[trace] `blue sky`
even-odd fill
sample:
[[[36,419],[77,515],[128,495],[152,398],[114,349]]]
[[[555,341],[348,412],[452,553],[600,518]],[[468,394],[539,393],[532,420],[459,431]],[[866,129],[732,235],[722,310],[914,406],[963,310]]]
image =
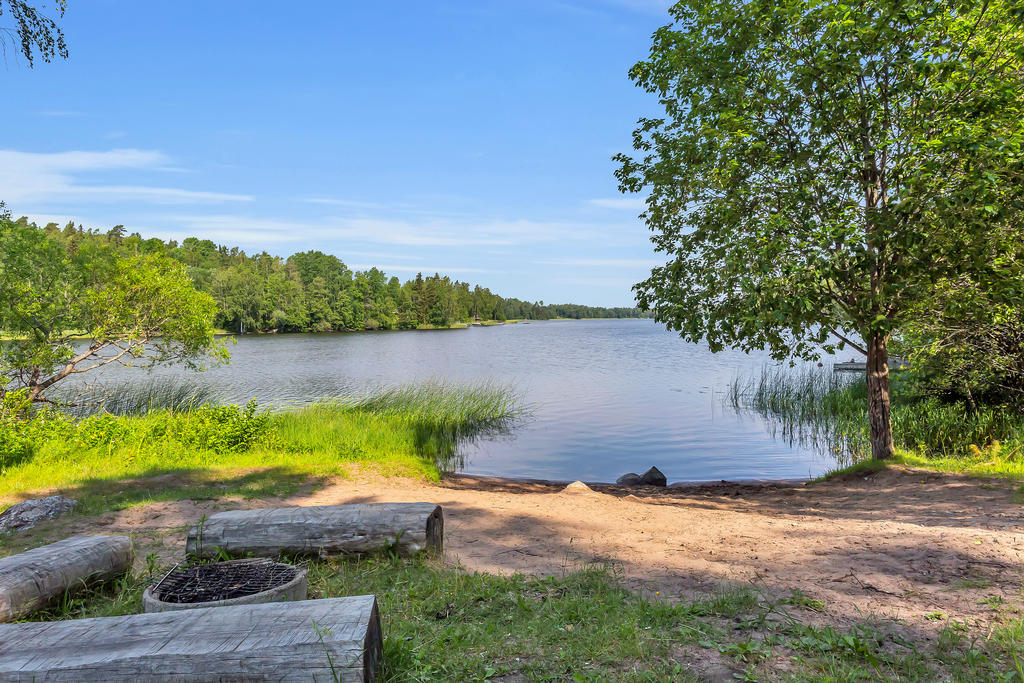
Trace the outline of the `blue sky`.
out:
[[[667,0],[479,0],[391,3],[71,0],[63,24],[71,59],[29,68],[8,50],[0,159],[0,196],[15,214],[63,224],[69,219],[104,230],[118,223],[145,235],[179,239],[189,235],[282,255],[313,248],[336,254],[355,269],[379,266],[402,279],[435,270],[523,299],[603,305],[632,305],[631,287],[658,261],[638,214],[643,202],[618,194],[610,156],[628,150],[636,118],[656,112],[656,101],[633,86],[625,74],[649,49],[651,32],[667,21]]]

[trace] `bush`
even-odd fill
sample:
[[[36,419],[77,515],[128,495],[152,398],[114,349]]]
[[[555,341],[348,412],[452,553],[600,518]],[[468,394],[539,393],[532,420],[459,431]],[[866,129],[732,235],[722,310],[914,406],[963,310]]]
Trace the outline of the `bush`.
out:
[[[68,417],[57,411],[47,407],[35,410],[27,397],[27,390],[5,393],[0,400],[0,474],[10,467],[33,457],[41,445],[52,439],[66,438],[74,429],[74,425]]]
[[[76,443],[87,449],[102,445],[112,448],[124,444],[158,440],[167,442],[172,441],[197,450],[207,450],[220,453],[245,451],[267,440],[270,434],[269,414],[265,411],[259,411],[255,401],[250,401],[243,409],[235,405],[217,406],[205,404],[186,411],[157,411],[141,417],[124,417],[106,413],[85,418],[78,425],[74,436]]]
[[[983,410],[985,406],[1005,406],[1020,409],[1024,404],[1024,308],[992,301],[983,288],[965,278],[936,284],[934,296],[919,309],[894,343],[894,349],[909,360],[915,377],[915,389],[938,397],[946,402],[959,401],[972,411]]]

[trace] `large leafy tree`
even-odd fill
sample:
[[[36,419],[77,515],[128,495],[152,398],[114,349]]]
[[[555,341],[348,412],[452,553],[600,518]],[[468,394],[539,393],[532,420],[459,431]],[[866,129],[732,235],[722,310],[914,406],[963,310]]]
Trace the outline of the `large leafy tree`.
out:
[[[711,348],[769,349],[776,358],[815,358],[820,351],[851,346],[866,354],[870,432],[873,456],[886,459],[894,452],[889,411],[888,346],[891,337],[939,283],[967,273],[996,301],[1021,295],[1021,209],[1024,204],[1024,3],[1008,0],[682,0],[670,10],[674,22],[656,31],[650,56],[629,72],[636,84],[659,97],[665,116],[641,119],[634,135],[635,156],[617,155],[620,189],[648,193],[646,218],[656,247],[670,259],[635,288],[640,306],[690,340],[706,339]]]
[[[214,338],[213,319],[217,308],[212,296],[195,290],[183,264],[161,255],[122,257],[113,252],[96,249],[67,250],[61,243],[34,226],[0,217],[0,331],[0,395],[7,391],[25,390],[30,401],[48,402],[47,393],[63,379],[112,364],[149,366],[177,361],[195,366],[210,358],[226,358],[226,351]]]

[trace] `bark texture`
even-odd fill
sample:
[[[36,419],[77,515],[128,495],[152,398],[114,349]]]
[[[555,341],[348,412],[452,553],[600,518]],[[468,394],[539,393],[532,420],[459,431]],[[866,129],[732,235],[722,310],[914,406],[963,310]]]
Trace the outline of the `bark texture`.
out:
[[[90,583],[106,581],[126,573],[131,565],[131,542],[127,536],[79,536],[0,559],[0,622],[13,621],[47,605],[50,601],[61,597],[67,592],[84,587]]]
[[[230,511],[215,514],[189,531],[185,552],[196,557],[216,557],[222,552],[230,556],[274,557],[281,554],[322,556],[340,554],[360,554],[389,548],[405,555],[412,555],[426,549],[442,550],[443,544],[443,514],[440,507],[432,503],[372,503],[365,504]]]
[[[381,654],[381,629],[374,595],[305,601],[222,607],[53,622],[7,624],[0,627],[0,681],[72,681],[76,682],[139,681],[341,681],[345,683],[374,681]]]
[[[882,335],[872,335],[868,341],[868,348],[866,376],[868,399],[869,434],[873,459],[889,459],[895,455],[890,412],[889,369],[888,361],[887,338]]]

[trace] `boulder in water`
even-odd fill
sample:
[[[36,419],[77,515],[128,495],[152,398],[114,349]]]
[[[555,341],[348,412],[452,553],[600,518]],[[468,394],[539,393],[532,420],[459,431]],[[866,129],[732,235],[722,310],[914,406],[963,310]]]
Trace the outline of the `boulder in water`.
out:
[[[667,480],[664,474],[653,465],[649,470],[642,475],[641,479],[642,483],[646,485],[663,487],[667,486]]]

